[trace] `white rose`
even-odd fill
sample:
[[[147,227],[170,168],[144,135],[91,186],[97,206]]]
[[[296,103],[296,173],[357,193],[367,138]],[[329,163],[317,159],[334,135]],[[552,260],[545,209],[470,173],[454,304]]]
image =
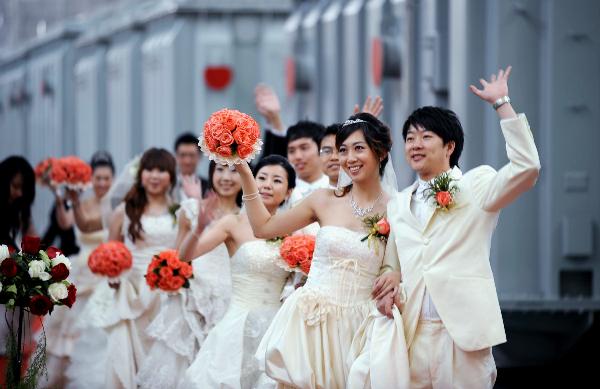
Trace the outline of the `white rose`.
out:
[[[6,259],[10,257],[10,253],[7,246],[5,245],[0,245],[0,264],[2,263],[4,259]]]
[[[29,268],[28,272],[31,278],[38,278],[42,280],[42,281],[46,281],[50,279],[51,275],[44,270],[46,270],[46,266],[43,260],[34,260],[29,263]]]
[[[61,282],[57,282],[50,285],[49,284],[48,290],[49,296],[50,294],[51,299],[57,302],[68,297],[68,291],[66,286]]]
[[[2,291],[2,287],[3,287],[2,283],[0,281],[0,293]]]
[[[52,267],[53,267],[61,263],[64,263],[68,269],[69,270],[71,270],[71,263],[69,259],[65,256],[62,254],[60,254],[51,260]]]

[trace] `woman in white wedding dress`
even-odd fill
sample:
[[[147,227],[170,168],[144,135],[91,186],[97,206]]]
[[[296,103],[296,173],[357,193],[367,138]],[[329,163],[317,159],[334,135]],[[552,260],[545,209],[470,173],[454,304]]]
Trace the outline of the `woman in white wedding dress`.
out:
[[[48,374],[48,380],[43,384],[49,387],[63,387],[67,384],[71,362],[78,359],[73,352],[75,343],[81,333],[77,325],[78,318],[94,289],[102,279],[91,273],[87,264],[88,256],[96,247],[107,239],[108,231],[102,225],[100,205],[101,200],[110,188],[114,174],[114,167],[111,156],[107,152],[99,151],[92,156],[90,163],[92,170],[92,195],[82,200],[79,192],[67,189],[66,194],[72,204],[72,209],[67,210],[62,199],[57,194],[56,211],[58,221],[63,221],[67,225],[75,224],[75,230],[80,250],[78,254],[70,258],[72,263],[70,279],[77,287],[77,301],[71,309],[61,309],[54,312],[44,320],[44,330],[47,341],[46,345]]]
[[[260,371],[254,357],[258,344],[271,320],[281,305],[280,298],[283,287],[291,271],[280,256],[278,244],[257,239],[253,234],[246,213],[225,216],[208,229],[203,229],[211,220],[212,201],[206,201],[199,216],[197,225],[183,242],[180,254],[182,259],[191,260],[224,242],[231,257],[230,261],[232,284],[232,292],[230,306],[222,320],[212,329],[192,364],[185,373],[179,388],[238,388],[242,389],[273,388],[277,385]],[[261,159],[256,167],[256,179],[260,192],[245,201],[260,201],[270,214],[274,214],[278,208],[290,195],[295,183],[295,173],[287,160],[281,156],[274,155]]]
[[[134,184],[128,193],[123,204],[117,207],[110,223],[109,240],[123,240],[133,255],[133,267],[121,275],[118,280],[100,284],[91,297],[82,314],[84,320],[88,326],[99,330],[97,337],[106,334],[106,348],[80,350],[84,353],[88,365],[99,370],[102,377],[80,377],[79,382],[88,382],[88,387],[119,388],[136,388],[136,372],[143,363],[152,341],[144,331],[160,308],[159,294],[150,290],[144,277],[153,255],[163,250],[175,247],[176,233],[176,225],[174,215],[169,212],[171,201],[168,193],[175,184],[175,159],[169,152],[163,149],[151,148],[142,155]]]
[[[352,361],[351,345],[362,324],[376,308],[371,296],[372,287],[381,267],[385,246],[381,241],[374,241],[370,248],[367,241],[360,241],[368,233],[363,223],[363,217],[385,214],[388,195],[384,192],[380,180],[389,157],[392,142],[389,128],[369,113],[358,113],[344,124],[335,138],[341,166],[353,183],[339,192],[329,189],[318,189],[296,206],[288,211],[273,215],[258,201],[246,201],[246,208],[255,236],[267,238],[288,234],[316,221],[322,225],[316,240],[316,248],[307,282],[286,300],[264,335],[256,354],[261,368],[282,387],[339,389],[346,388]],[[258,190],[247,164],[237,165],[246,197]],[[400,366],[406,366],[407,359],[394,361]],[[394,322],[402,332],[402,323]]]
[[[209,252],[195,259],[192,263],[194,270],[194,277],[189,280],[190,287],[168,295],[161,301],[160,311],[146,330],[147,335],[153,339],[153,344],[138,374],[137,383],[143,389],[176,388],[183,375],[184,371],[188,368],[202,345],[209,331],[223,317],[228,306],[231,292],[229,257],[226,246],[222,243]],[[238,172],[226,166],[218,165],[211,161],[208,175],[210,191],[208,196],[217,196],[217,208],[215,216],[219,219],[224,216],[238,214],[241,203],[241,184]],[[196,228],[200,201],[190,197],[182,202],[177,212],[178,224],[177,247],[179,247],[188,233]]]

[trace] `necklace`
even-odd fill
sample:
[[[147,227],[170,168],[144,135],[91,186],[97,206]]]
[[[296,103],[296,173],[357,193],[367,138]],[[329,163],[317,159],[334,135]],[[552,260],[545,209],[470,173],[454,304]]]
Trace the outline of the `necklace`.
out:
[[[350,193],[350,203],[354,216],[358,218],[363,218],[368,214],[372,212],[374,207],[378,203],[381,198],[383,194],[382,190],[375,200],[371,205],[370,207],[363,208],[359,206],[358,205],[354,199],[352,191]]]

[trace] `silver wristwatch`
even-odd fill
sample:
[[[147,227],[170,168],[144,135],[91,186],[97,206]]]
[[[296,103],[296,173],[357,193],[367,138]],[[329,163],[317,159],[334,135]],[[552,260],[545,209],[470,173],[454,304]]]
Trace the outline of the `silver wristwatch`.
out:
[[[511,100],[510,100],[509,96],[503,96],[495,101],[493,104],[493,108],[496,110],[503,105],[507,103],[510,103]]]

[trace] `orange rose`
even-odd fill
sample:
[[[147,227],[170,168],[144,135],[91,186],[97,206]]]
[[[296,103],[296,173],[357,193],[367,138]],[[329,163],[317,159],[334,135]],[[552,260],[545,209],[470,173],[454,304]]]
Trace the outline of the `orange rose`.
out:
[[[238,154],[240,158],[247,158],[254,150],[255,149],[251,146],[248,146],[244,144],[242,144],[238,146],[237,150],[237,154]]]
[[[435,197],[438,204],[443,207],[448,207],[453,201],[452,195],[447,191],[441,191],[437,193],[436,193]]]
[[[146,281],[149,286],[154,289],[159,279],[158,275],[153,272],[149,272],[146,276]]]
[[[234,142],[234,137],[228,132],[224,132],[219,138],[220,145],[223,146],[231,146]]]
[[[390,232],[390,226],[387,220],[388,219],[382,218],[376,224],[377,231],[381,234],[385,236],[388,236]]]
[[[182,265],[180,269],[179,268],[180,273],[183,277],[188,278],[192,277],[193,273],[193,269],[192,266],[187,263],[182,263]]]
[[[159,274],[161,278],[166,278],[174,276],[172,270],[168,267],[165,266],[165,267],[160,268],[159,273]]]
[[[218,148],[217,146],[216,152],[220,155],[224,157],[231,157],[232,155],[232,151],[231,147],[227,146],[219,146]]]

